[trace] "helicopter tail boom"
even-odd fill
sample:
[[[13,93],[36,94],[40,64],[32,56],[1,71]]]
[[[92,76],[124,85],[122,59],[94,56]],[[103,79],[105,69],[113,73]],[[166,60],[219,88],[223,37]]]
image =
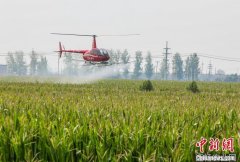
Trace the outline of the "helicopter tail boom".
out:
[[[61,58],[64,51],[65,55],[67,53],[77,53],[84,54],[89,50],[66,50],[64,46],[63,46],[61,42],[59,42],[59,50],[54,52],[58,52],[59,54],[59,58]]]

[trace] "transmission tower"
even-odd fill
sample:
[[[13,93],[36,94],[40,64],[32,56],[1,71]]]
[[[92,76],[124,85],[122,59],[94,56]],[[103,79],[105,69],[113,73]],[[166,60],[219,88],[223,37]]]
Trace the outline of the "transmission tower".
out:
[[[172,53],[169,53],[170,48],[168,48],[168,40],[166,43],[166,48],[164,48],[165,53],[164,51],[163,53],[164,55],[164,67],[165,65],[164,70],[165,70],[164,75],[164,79],[167,80],[168,79],[168,75],[169,71],[167,70],[169,70],[168,63],[169,59],[168,61],[168,55]]]
[[[208,74],[211,75],[212,75],[212,69],[213,67],[210,60],[210,63],[208,65],[208,71],[209,69]]]

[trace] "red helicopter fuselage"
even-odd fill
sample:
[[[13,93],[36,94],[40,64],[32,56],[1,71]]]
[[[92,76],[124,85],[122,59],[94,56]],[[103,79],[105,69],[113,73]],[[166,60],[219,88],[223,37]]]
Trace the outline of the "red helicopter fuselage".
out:
[[[96,63],[107,62],[110,58],[110,57],[107,50],[106,49],[98,48],[97,49],[96,41],[96,37],[95,35],[91,35],[93,36],[92,49],[90,50],[67,50],[62,47],[61,42],[59,42],[59,51],[56,52],[59,52],[60,56],[60,58],[63,52],[66,53],[78,53],[83,55],[83,59],[87,62]]]

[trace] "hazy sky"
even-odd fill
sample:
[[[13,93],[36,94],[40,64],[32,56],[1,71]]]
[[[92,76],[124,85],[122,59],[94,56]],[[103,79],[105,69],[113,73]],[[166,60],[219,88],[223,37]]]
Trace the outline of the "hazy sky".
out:
[[[88,34],[126,34],[137,33],[141,34],[140,36],[124,37],[99,37],[97,40],[97,46],[109,49],[128,49],[134,56],[134,51],[140,50],[146,53],[149,49],[154,56],[161,55],[166,41],[168,41],[173,53],[179,52],[184,55],[195,52],[210,55],[215,55],[223,57],[240,58],[240,0],[117,0],[25,0],[0,0],[0,19],[1,23],[0,32],[0,53],[11,51],[22,50],[27,53],[33,49],[37,51],[48,52],[56,50],[58,46],[58,41],[62,41],[66,48],[77,49],[90,49],[92,38],[65,36],[60,36],[50,35],[49,33],[54,32]],[[236,72],[240,73],[240,62],[234,62],[220,61],[212,59],[201,58],[204,63],[205,71],[210,60],[217,69],[221,68],[228,72]],[[54,61],[54,57],[51,57],[52,61]]]

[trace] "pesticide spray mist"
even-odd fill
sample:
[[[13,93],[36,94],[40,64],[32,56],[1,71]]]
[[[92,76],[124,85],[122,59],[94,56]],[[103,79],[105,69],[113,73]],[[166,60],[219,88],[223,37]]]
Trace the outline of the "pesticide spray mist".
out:
[[[69,83],[78,84],[91,83],[104,79],[114,78],[121,74],[122,71],[129,68],[129,65],[127,64],[114,64],[116,65],[106,66],[95,66],[89,65],[91,66],[82,67],[79,71],[77,76],[67,76],[69,75],[64,76],[60,76],[56,78],[55,77],[55,82],[58,83]]]
[[[118,78],[124,70],[129,69],[129,64],[112,64],[114,65],[107,66],[101,65],[103,66],[96,65],[82,66],[77,70],[77,74],[71,75],[68,73],[64,73],[60,75],[46,75],[26,76],[8,76],[0,77],[0,81],[13,82],[21,82],[42,83],[50,83],[71,84],[84,84],[97,82],[97,81],[105,79]]]
[[[96,82],[100,80],[107,79],[115,78],[119,77],[124,70],[129,69],[129,64],[115,64],[110,66],[106,66],[102,65],[103,66],[95,65],[83,66],[82,65],[80,69],[78,69],[77,74],[73,75],[71,75],[68,73],[64,73],[58,76],[54,75],[40,76],[41,75],[35,76],[31,76],[25,77],[27,76],[17,77],[8,77],[4,80],[6,81],[15,82],[28,82],[47,83],[51,83],[70,84],[83,84],[92,83]]]

